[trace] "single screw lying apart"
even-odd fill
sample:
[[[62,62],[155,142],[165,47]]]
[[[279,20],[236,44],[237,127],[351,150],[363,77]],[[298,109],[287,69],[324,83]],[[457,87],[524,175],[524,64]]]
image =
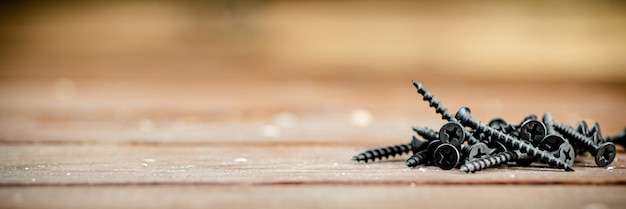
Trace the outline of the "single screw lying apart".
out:
[[[396,155],[400,155],[411,151],[415,154],[426,147],[427,143],[419,140],[413,136],[411,142],[407,144],[402,144],[391,146],[374,149],[368,150],[357,155],[351,159],[359,162],[362,161],[366,162],[370,161],[374,161],[377,157],[380,161],[383,158],[387,158],[392,157]]]
[[[593,155],[595,156],[595,161],[597,166],[602,167],[609,165],[614,159],[616,155],[616,149],[614,144],[610,142],[606,142],[598,145],[591,140],[582,135],[574,130],[561,124],[555,124],[554,127],[556,131],[557,131],[569,139],[577,142],[581,145]]]
[[[483,132],[495,137],[495,139],[512,147],[526,153],[531,157],[536,157],[552,166],[563,169],[567,171],[575,171],[568,165],[563,161],[551,155],[548,152],[540,150],[513,137],[499,131],[495,129],[482,124],[478,121],[471,118],[469,108],[463,107],[459,109],[455,117],[462,122],[461,123],[465,125],[475,129],[477,131]]]

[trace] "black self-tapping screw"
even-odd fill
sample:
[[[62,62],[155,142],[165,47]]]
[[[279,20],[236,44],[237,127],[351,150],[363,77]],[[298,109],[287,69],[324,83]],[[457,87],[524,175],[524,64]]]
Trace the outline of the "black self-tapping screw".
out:
[[[518,150],[510,150],[512,151],[507,151],[499,153],[495,155],[488,156],[484,158],[476,159],[468,162],[460,167],[460,171],[468,173],[471,172],[473,173],[490,167],[495,167],[506,164],[509,162],[517,161],[520,158],[524,158],[528,156],[522,153]]]
[[[448,122],[441,127],[439,133],[439,140],[443,143],[448,143],[453,145],[457,147],[461,146],[465,140],[467,136],[464,129],[465,129],[460,123],[456,122]]]
[[[494,149],[490,148],[487,144],[480,142],[477,143],[469,146],[462,145],[464,146],[462,146],[464,161],[468,162],[473,160],[482,158],[489,155],[489,154],[493,152]]]
[[[456,167],[458,165],[459,165],[463,156],[457,147],[449,143],[445,143],[438,146],[433,155],[433,160],[435,165],[444,170],[449,170]]]
[[[595,156],[596,165],[600,167],[604,167],[608,165],[615,159],[616,153],[616,149],[614,144],[610,142],[606,142],[601,144],[596,144],[591,140],[585,136],[566,126],[561,124],[554,124],[555,130],[560,133],[571,141],[575,141],[582,146],[593,155]]]
[[[584,136],[590,136],[589,134],[590,130],[588,125],[586,121],[583,120],[579,122],[576,128],[576,131]],[[570,141],[570,143],[574,146],[576,153],[576,154],[581,155],[585,153],[587,151],[576,141]]]
[[[492,141],[490,142],[480,142],[476,144],[470,146],[466,153],[468,155],[466,156],[465,157],[465,162],[474,161],[472,160],[484,158],[490,156],[503,152],[505,152],[509,150],[505,145],[497,141]]]
[[[556,157],[564,161],[570,166],[574,165],[575,156],[576,158],[575,151],[572,145],[566,141],[563,137],[555,135],[549,135],[545,138],[544,138],[538,148],[542,150],[546,151],[552,154],[552,156]]]
[[[475,167],[480,167],[473,164],[475,163],[484,164],[478,161],[482,159],[487,159],[491,160],[493,158],[497,155],[501,155],[503,153],[508,152],[508,148],[504,145],[499,142],[493,141],[486,144],[482,143],[478,143],[472,146],[472,148],[466,153],[468,153],[465,160],[465,164],[461,165],[460,169],[464,172],[476,172]],[[512,159],[507,159],[507,163],[509,160],[514,161],[520,156],[527,156],[521,153]],[[483,167],[478,169],[479,171],[487,167]],[[486,164],[482,166],[490,166]],[[469,168],[470,170],[464,171]],[[500,164],[504,164],[504,162]]]
[[[448,158],[455,159],[462,157],[463,158],[462,163],[467,163],[479,159],[485,158],[491,155],[496,152],[501,152],[506,151],[506,147],[504,145],[500,146],[501,144],[494,143],[490,143],[490,145],[494,145],[494,147],[489,147],[487,144],[480,142],[469,146],[465,145],[462,145],[462,156],[459,157],[455,156],[448,156]],[[441,168],[454,167],[460,166],[461,162],[451,161],[447,161],[449,162],[442,165],[437,165]],[[452,162],[457,164],[453,166]],[[457,153],[452,153],[453,155]]]
[[[428,102],[430,107],[431,107],[435,108],[435,112],[441,115],[443,120],[452,121],[456,121],[456,120],[452,114],[441,104],[441,102],[436,99],[428,90],[428,89],[424,88],[421,83],[419,83],[413,80],[413,84],[417,90],[417,91],[423,98],[423,100]]]
[[[554,156],[559,158],[567,163],[568,165],[572,166],[574,163],[576,152],[573,146],[565,139],[557,134],[554,128],[554,120],[549,112],[545,112],[542,119],[546,129],[546,136],[542,139],[540,144],[539,149],[551,152]]]
[[[441,102],[436,99],[434,95],[429,92],[428,89],[424,88],[421,83],[419,83],[413,80],[412,82],[415,87],[420,95],[422,95],[424,101],[428,102],[430,107],[434,108],[436,113],[441,115],[442,119],[451,122],[458,122],[458,120],[449,112],[447,108],[443,106]],[[466,137],[470,144],[474,144],[480,141],[473,136],[473,135],[469,133],[466,129],[462,128],[462,132],[464,136],[463,141]],[[453,142],[452,144],[458,147],[461,143]],[[442,140],[442,143],[449,143],[447,142]],[[440,133],[441,136],[441,130]]]
[[[533,146],[504,133],[500,132],[495,129],[482,124],[478,121],[471,118],[470,113],[470,109],[466,107],[461,107],[455,117],[463,124],[478,131],[484,132],[495,137],[495,139],[515,149],[519,149],[521,151],[527,153],[531,157],[536,157],[552,166],[563,169],[567,171],[575,171],[568,165],[563,161],[551,155],[548,152],[540,150]]]
[[[501,118],[493,118],[488,124],[488,126],[507,134],[511,134],[515,136],[519,136],[519,132],[515,131],[520,127],[510,124],[503,119]],[[478,132],[474,130],[472,135],[480,141],[489,143],[492,142],[496,142],[490,139],[493,138],[489,135],[481,132]]]
[[[519,139],[529,142],[535,146],[536,146],[541,143],[541,141],[546,135],[546,129],[545,125],[541,122],[535,119],[526,119],[521,125],[519,129],[519,133],[520,135]]]
[[[556,133],[553,126],[555,123],[553,118],[550,112],[545,112],[547,113],[544,113],[542,120],[545,126],[547,135],[555,135]]]
[[[377,157],[380,161],[383,158],[387,158],[391,156],[400,155],[407,153],[411,151],[412,147],[410,144],[400,144],[396,145],[378,148],[365,151],[353,157],[352,160],[355,161],[359,162],[363,161],[366,163],[369,161],[374,161]]]
[[[373,149],[365,151],[353,157],[352,160],[358,162],[363,161],[366,163],[369,161],[374,161],[378,158],[380,161],[383,158],[395,157],[396,155],[400,155],[411,152],[416,153],[426,148],[428,143],[419,140],[413,135],[411,142],[407,144],[401,144],[390,146]]]
[[[406,165],[409,167],[415,167],[419,165],[425,164],[428,159],[428,150],[423,150],[418,152],[413,155],[408,159],[407,158]]]
[[[426,140],[429,141],[437,140],[439,137],[439,133],[434,130],[427,127],[417,126],[413,126],[412,129],[420,136]]]
[[[427,148],[418,152],[413,155],[408,159],[407,158],[406,165],[409,167],[414,167],[428,163],[431,159],[433,155],[434,151],[438,146],[442,144],[439,140],[434,140],[429,142]]]

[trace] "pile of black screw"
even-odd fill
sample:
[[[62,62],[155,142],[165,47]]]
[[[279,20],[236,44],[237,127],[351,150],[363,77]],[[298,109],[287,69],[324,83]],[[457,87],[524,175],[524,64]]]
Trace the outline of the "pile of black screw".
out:
[[[365,151],[353,157],[352,160],[366,163],[370,161],[380,160],[411,152],[412,156],[405,162],[408,167],[415,167],[419,165],[435,165],[444,170],[458,168],[463,172],[474,172],[493,167],[514,163],[519,166],[529,166],[535,162],[544,163],[551,167],[572,171],[576,156],[588,152],[595,157],[596,166],[604,167],[610,164],[616,156],[616,144],[626,146],[626,129],[621,134],[611,137],[603,137],[597,122],[591,129],[584,120],[575,128],[565,125],[555,123],[550,113],[545,113],[540,121],[536,115],[531,115],[523,119],[519,125],[510,124],[499,118],[493,119],[487,124],[482,124],[470,116],[470,108],[462,107],[454,116],[426,89],[419,83],[412,81],[417,91],[442,118],[447,121],[438,131],[425,127],[414,126],[413,129],[423,140],[413,135],[410,143],[379,148]]]

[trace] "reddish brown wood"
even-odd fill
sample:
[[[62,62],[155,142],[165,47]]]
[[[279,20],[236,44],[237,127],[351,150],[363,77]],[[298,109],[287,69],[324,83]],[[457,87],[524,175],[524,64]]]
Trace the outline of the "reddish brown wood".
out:
[[[570,186],[564,185],[542,186],[464,186],[460,185],[442,186],[405,185],[355,185],[351,186],[337,185],[228,186],[182,186],[178,185],[166,186],[155,185],[145,186],[101,186],[79,187],[0,187],[0,207],[5,208],[171,208],[276,208],[294,207],[317,208],[422,208],[481,208],[488,209],[511,208],[622,208],[626,202],[623,197],[626,187],[610,186]]]

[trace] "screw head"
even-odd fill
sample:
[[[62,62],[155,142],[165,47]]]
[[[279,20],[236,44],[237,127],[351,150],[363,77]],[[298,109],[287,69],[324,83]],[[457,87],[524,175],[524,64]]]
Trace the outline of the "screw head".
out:
[[[508,123],[504,120],[501,118],[496,118],[492,120],[488,123],[488,126],[494,128],[494,129],[502,131],[506,129],[507,126],[508,128]]]
[[[476,143],[470,147],[466,158],[466,161],[470,161],[475,159],[479,159],[490,154],[490,150],[486,144],[482,143]]]
[[[448,122],[442,126],[439,132],[439,138],[442,143],[449,143],[455,146],[459,146],[463,143],[465,139],[464,128],[460,123],[454,122]]]
[[[596,165],[600,167],[604,167],[608,165],[615,159],[616,153],[616,149],[614,144],[610,142],[600,144],[597,151],[595,155],[595,159]]]
[[[427,149],[428,151],[427,152],[429,156],[433,156],[435,151],[439,145],[440,146],[442,144],[440,140],[435,140],[433,141],[432,141],[428,144]]]
[[[542,139],[546,136],[546,129],[545,125],[541,122],[537,120],[529,120],[525,122],[521,125],[520,132],[520,138],[523,140],[530,142],[535,145],[540,144]]]
[[[499,142],[495,141],[492,141],[487,144],[487,146],[492,149],[491,150],[489,154],[489,155],[493,155],[494,154],[508,151],[508,148],[503,144]]]
[[[444,170],[449,170],[456,167],[459,163],[461,158],[461,155],[458,149],[454,146],[450,144],[441,144],[435,151],[433,160],[434,160],[435,165]]]
[[[457,112],[455,116],[455,117],[463,123],[465,122],[469,122],[471,115],[471,110],[467,107],[461,107]]]
[[[565,139],[563,137],[556,135],[547,135],[541,142],[539,148],[540,150],[544,150],[549,152],[553,152],[559,150],[559,148],[562,144],[566,143]]]
[[[569,166],[572,166],[574,163],[576,155],[576,153],[572,145],[568,143],[565,143],[561,144],[558,150],[559,150],[559,152],[557,157],[563,161]]]

